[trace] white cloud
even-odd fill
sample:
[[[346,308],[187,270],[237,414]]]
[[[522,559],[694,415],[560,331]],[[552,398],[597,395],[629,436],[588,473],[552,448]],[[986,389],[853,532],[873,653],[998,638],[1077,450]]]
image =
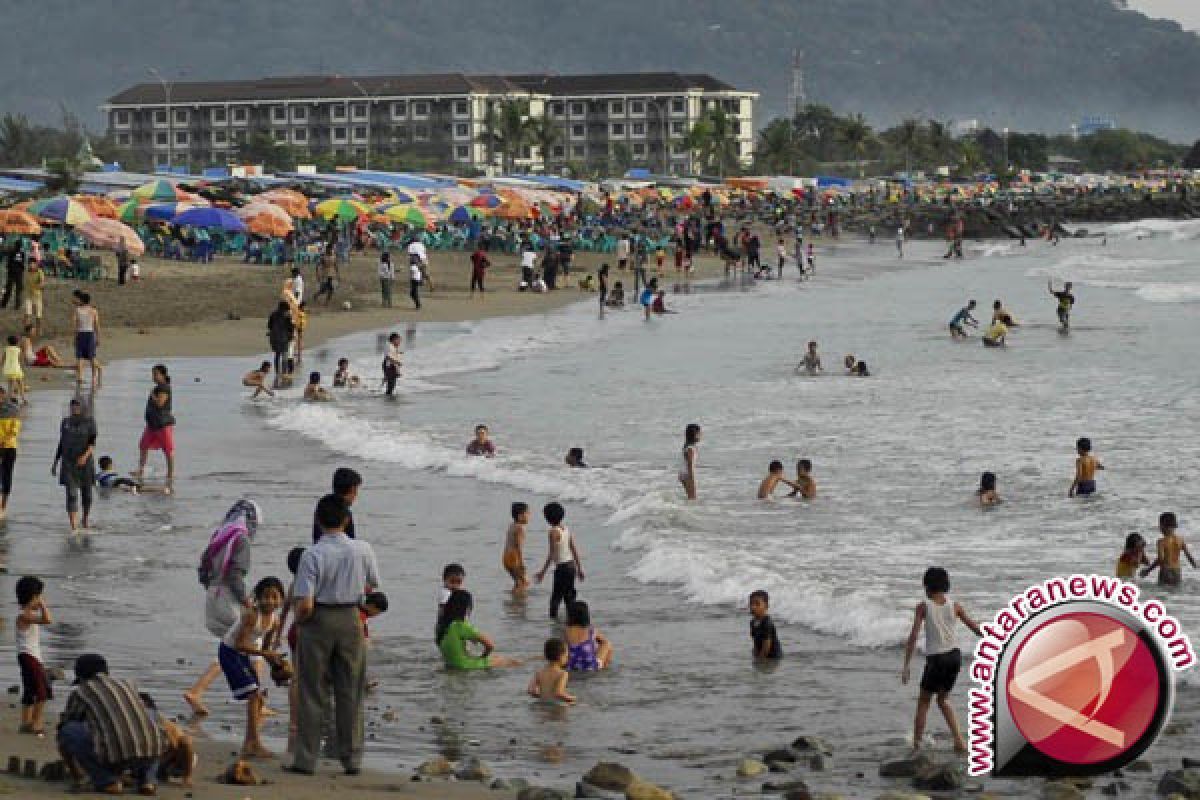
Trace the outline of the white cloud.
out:
[[[1185,28],[1200,31],[1200,4],[1194,0],[1130,0],[1130,7],[1151,17],[1175,19]]]

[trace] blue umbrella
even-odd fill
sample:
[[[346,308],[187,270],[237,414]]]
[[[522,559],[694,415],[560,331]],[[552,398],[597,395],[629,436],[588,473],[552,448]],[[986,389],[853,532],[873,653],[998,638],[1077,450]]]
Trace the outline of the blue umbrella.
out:
[[[462,206],[458,206],[448,215],[448,221],[454,224],[464,225],[469,224],[473,217],[466,207]]]
[[[240,219],[230,212],[223,209],[209,207],[189,209],[175,216],[171,222],[177,225],[201,228],[218,228],[231,232],[242,232],[246,230],[246,226]]]
[[[147,219],[162,222],[170,222],[178,213],[191,207],[184,204],[171,202],[146,206],[142,214]]]

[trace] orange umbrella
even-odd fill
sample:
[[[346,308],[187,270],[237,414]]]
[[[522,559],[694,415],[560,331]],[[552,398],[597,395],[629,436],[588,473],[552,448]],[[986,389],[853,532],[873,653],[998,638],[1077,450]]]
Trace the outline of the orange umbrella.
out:
[[[291,217],[285,209],[280,206],[267,202],[252,202],[242,207],[235,209],[233,213],[245,222],[263,215],[272,217],[290,226],[291,222]]]
[[[120,241],[124,241],[128,251],[134,255],[139,256],[143,255],[145,251],[145,246],[138,234],[122,222],[112,219],[96,217],[80,225],[78,229],[79,233],[95,247],[102,249],[115,249]]]
[[[495,209],[492,209],[490,213],[494,216],[506,219],[528,219],[533,216],[531,207],[522,202],[513,200]]]
[[[41,233],[41,227],[34,217],[26,212],[17,210],[0,210],[0,233],[26,235],[37,235]]]
[[[248,231],[254,234],[265,236],[280,237],[285,236],[293,230],[293,225],[290,220],[281,220],[271,214],[261,214],[244,220]]]
[[[72,198],[89,211],[93,217],[105,218],[114,220],[118,219],[118,212],[117,207],[110,198],[94,195],[88,195],[80,194]]]
[[[293,218],[307,219],[312,216],[308,206],[308,199],[300,192],[290,189],[272,189],[258,195],[256,199],[271,203],[281,207],[289,213]]]

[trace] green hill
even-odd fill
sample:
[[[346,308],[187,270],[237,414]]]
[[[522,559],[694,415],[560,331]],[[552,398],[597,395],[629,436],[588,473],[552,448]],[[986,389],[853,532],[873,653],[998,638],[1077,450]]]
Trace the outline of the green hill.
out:
[[[1113,0],[683,0],[582,2],[539,0],[343,0],[317,3],[306,0],[93,0],[7,0],[4,15],[9,33],[0,54],[0,111],[24,112],[39,120],[57,120],[62,102],[93,126],[101,124],[95,107],[117,89],[150,79],[146,68],[155,66],[173,79],[212,79],[300,73],[599,71],[675,70],[710,73],[763,94],[759,124],[786,109],[793,48],[805,51],[808,98],[847,111],[862,111],[876,124],[916,115],[947,119],[976,119],[989,126],[1061,131],[1084,115],[1113,116],[1121,124],[1191,141],[1200,129],[1200,36],[1115,6]]]

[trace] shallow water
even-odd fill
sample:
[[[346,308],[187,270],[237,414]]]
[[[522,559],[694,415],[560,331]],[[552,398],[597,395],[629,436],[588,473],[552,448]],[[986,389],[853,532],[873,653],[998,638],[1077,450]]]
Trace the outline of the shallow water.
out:
[[[879,759],[903,748],[916,690],[899,686],[900,650],[926,565],[941,564],[951,572],[954,597],[984,619],[1015,591],[1055,573],[1110,571],[1127,532],[1138,529],[1152,542],[1158,512],[1174,509],[1188,534],[1198,501],[1183,485],[1196,461],[1197,380],[1191,348],[1200,329],[1200,280],[1194,224],[1148,224],[1112,227],[1106,247],[1098,240],[970,246],[965,262],[944,262],[930,245],[914,245],[901,263],[889,247],[850,243],[819,249],[816,280],[669,297],[679,315],[644,323],[633,311],[599,317],[589,304],[547,316],[417,328],[410,332],[404,393],[393,403],[363,391],[326,406],[248,402],[230,389],[244,365],[205,359],[173,363],[182,468],[177,498],[104,498],[92,549],[73,553],[60,538],[61,502],[45,474],[59,402],[41,394],[24,439],[8,539],[13,570],[48,575],[51,602],[65,622],[50,633],[49,651],[64,662],[82,647],[102,650],[168,699],[168,709],[214,648],[200,624],[202,597],[192,569],[211,524],[242,491],[263,501],[267,519],[256,550],[256,574],[281,573],[287,548],[307,541],[311,507],[337,464],[354,465],[366,478],[355,521],[377,550],[394,610],[373,624],[371,754],[380,766],[412,765],[438,748],[473,751],[507,773],[567,784],[599,757],[617,757],[691,797],[727,796],[735,758],[808,732],[835,743],[834,770],[811,778],[811,786],[868,793]],[[563,713],[528,704],[522,695],[530,669],[465,676],[444,674],[431,639],[440,566],[461,560],[476,598],[475,620],[506,652],[535,659],[554,627],[545,616],[546,587],[519,605],[508,599],[498,558],[511,500],[564,502],[589,575],[580,592],[619,651],[612,673],[572,680],[581,705]],[[103,449],[132,467],[149,364],[114,364],[97,405]],[[985,309],[999,297],[1022,323],[1002,352],[949,340],[944,323],[971,296]],[[768,589],[788,657],[773,671],[751,667],[744,601],[754,588]],[[773,458],[792,466],[798,457],[812,458],[821,494],[812,503],[753,501],[755,487]],[[1087,435],[1106,466],[1094,501],[1068,501],[1074,440]],[[340,354],[375,381],[378,336],[352,336],[311,355],[305,367],[330,373]],[[687,505],[674,478],[684,423],[703,423],[699,503]],[[1072,335],[1058,334],[1045,277],[1076,281]],[[209,696],[215,715],[203,730],[227,738],[240,730],[239,712],[218,683]],[[502,456],[493,461],[465,459],[461,450],[476,421],[490,424]],[[998,473],[1004,505],[986,515],[973,506],[972,491],[984,469]],[[829,376],[795,377],[793,369],[809,339],[818,340]],[[1168,606],[1193,631],[1200,619],[1192,576]],[[1165,737],[1149,755],[1157,761],[1194,749],[1197,737]],[[838,366],[848,351],[871,363],[872,379],[844,378]],[[1181,687],[1176,719],[1194,720],[1198,708],[1189,674]],[[592,470],[567,471],[561,458],[569,446],[585,447]],[[544,525],[534,519],[526,560],[544,558]],[[940,720],[929,725],[947,746]]]

